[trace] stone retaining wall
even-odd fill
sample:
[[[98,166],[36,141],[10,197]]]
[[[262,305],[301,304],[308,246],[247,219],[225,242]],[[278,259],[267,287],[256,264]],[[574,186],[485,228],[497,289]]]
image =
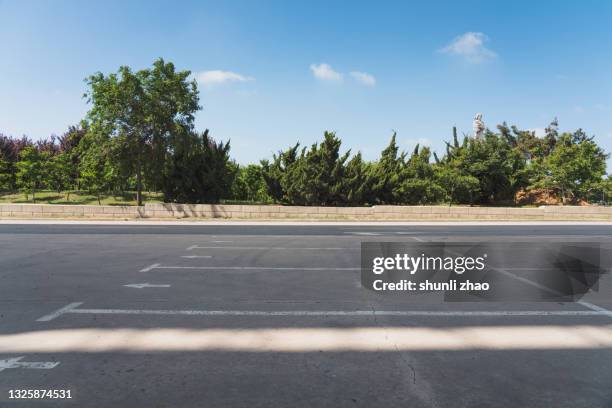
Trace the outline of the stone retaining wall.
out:
[[[24,204],[0,204],[0,218],[89,218],[120,219],[149,218],[157,219],[198,218],[266,219],[353,220],[519,220],[603,220],[612,221],[612,207],[588,206],[551,206],[536,208],[433,206],[384,206],[362,207],[318,207],[273,205],[171,204],[147,204],[143,207],[127,206],[100,206]]]
[[[26,204],[0,204],[0,217],[23,218],[58,218],[65,217],[69,218],[80,217],[90,217],[116,219],[133,218],[145,217],[146,207],[126,206],[107,206],[85,205],[68,205]]]

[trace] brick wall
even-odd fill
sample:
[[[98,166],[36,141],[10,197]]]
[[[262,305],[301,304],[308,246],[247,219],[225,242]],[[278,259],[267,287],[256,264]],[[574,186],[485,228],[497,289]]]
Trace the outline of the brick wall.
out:
[[[0,218],[84,218],[88,217],[114,219],[152,218],[156,219],[199,218],[262,219],[359,220],[526,220],[571,220],[612,221],[612,207],[587,206],[583,207],[563,206],[553,206],[538,208],[430,206],[384,206],[362,207],[317,207],[266,205],[164,204],[147,204],[143,207],[127,206],[100,206],[21,204],[0,204]]]

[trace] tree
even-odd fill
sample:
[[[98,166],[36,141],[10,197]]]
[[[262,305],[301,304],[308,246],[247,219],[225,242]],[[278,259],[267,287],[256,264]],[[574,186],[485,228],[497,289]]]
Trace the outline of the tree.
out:
[[[431,152],[428,147],[421,148],[417,145],[409,159],[402,163],[397,186],[393,189],[394,201],[409,204],[419,204],[434,203],[440,200],[444,194],[443,189],[439,186],[434,178],[434,169],[430,162]]]
[[[370,168],[371,164],[363,161],[361,153],[357,153],[354,157],[349,160],[344,171],[344,177],[342,183],[342,202],[348,205],[363,205],[371,195],[372,180],[370,176],[371,172]]]
[[[234,199],[258,202],[267,202],[271,200],[266,191],[266,184],[262,174],[262,166],[254,164],[250,164],[246,166],[239,166],[235,169],[236,173],[232,186],[232,196]]]
[[[4,173],[5,181],[8,186],[8,190],[14,191],[18,188],[17,183],[17,168],[16,164],[19,160],[19,155],[22,150],[28,146],[32,146],[33,144],[31,140],[24,136],[20,139],[13,138],[2,134],[0,134],[0,157],[4,162]]]
[[[84,138],[80,147],[82,151],[79,167],[80,179],[81,185],[91,193],[95,195],[100,206],[101,204],[101,194],[112,190],[114,185],[116,185],[119,178],[118,168],[115,164],[113,159],[116,153],[113,149],[113,140],[102,134],[90,132]]]
[[[147,166],[147,173],[153,187],[160,187],[163,182],[162,172],[167,151],[173,133],[177,133],[177,127],[193,127],[194,113],[200,108],[196,82],[187,80],[191,71],[176,72],[172,63],[165,63],[161,58],[154,62],[152,70],[146,69],[135,73],[128,67],[122,65],[117,73],[106,76],[101,73],[94,74],[87,79],[89,90],[85,95],[93,106],[88,114],[94,132],[102,132],[123,141],[124,157],[128,157],[127,166],[136,177],[137,204],[142,206],[143,167]]]
[[[48,187],[53,189],[58,192],[58,194],[67,189],[71,186],[72,176],[71,178],[72,163],[71,158],[68,153],[59,153],[48,160],[45,167],[46,183]],[[67,199],[69,199],[68,195]]]
[[[605,174],[607,154],[579,129],[572,134],[562,133],[550,155],[545,158],[543,165],[539,169],[534,187],[541,187],[559,190],[563,204],[569,201],[575,202],[579,199],[587,199],[590,191],[601,184],[603,175]]]
[[[394,192],[399,184],[400,180],[400,172],[405,155],[404,153],[399,154],[399,148],[396,142],[396,132],[394,132],[389,144],[381,153],[381,157],[378,162],[371,166],[369,175],[372,181],[371,195],[368,197],[368,201],[373,204],[392,204],[396,203],[396,199]]]
[[[299,145],[301,144],[297,143],[285,151],[280,151],[276,154],[273,155],[272,163],[267,160],[263,160],[260,162],[262,167],[262,175],[266,184],[267,192],[275,202],[288,202],[283,187],[283,181],[288,171],[297,161]]]
[[[79,189],[79,166],[81,158],[82,149],[79,149],[81,142],[89,130],[88,122],[82,121],[78,126],[70,126],[66,132],[61,136],[59,138],[59,142],[60,152],[68,157],[68,164],[69,180],[67,180],[68,193],[67,194],[67,200],[70,200],[70,189]]]
[[[494,203],[513,200],[516,192],[521,188],[527,185],[527,179],[525,171],[526,159],[517,146],[515,137],[508,133],[505,124],[500,126],[502,134],[495,134],[489,130],[485,131],[484,139],[477,139],[464,137],[462,144],[455,138],[453,143],[447,143],[447,152],[445,157],[440,161],[440,165],[451,167],[450,173],[457,171],[459,175],[473,177],[479,181],[479,188],[470,190],[474,194],[468,197],[457,197],[462,202]]]
[[[319,144],[315,143],[309,149],[303,148],[300,154],[292,165],[288,167],[281,181],[281,185],[286,199],[290,202],[302,205],[336,205],[342,203],[342,184],[346,161],[350,152],[340,155],[341,140],[332,132],[325,132],[323,141]]]
[[[138,71],[147,97],[145,137],[149,144],[149,149],[146,164],[148,182],[151,187],[157,190],[161,189],[164,183],[164,163],[168,154],[173,148],[174,135],[178,135],[182,129],[193,130],[194,116],[199,109],[199,97],[196,80],[190,80],[191,71],[176,71],[173,64],[160,58],[154,62],[151,69]]]
[[[463,197],[463,201],[465,201],[465,196],[472,197],[474,193],[478,191],[480,184],[478,179],[472,176],[464,174],[459,170],[450,166],[440,166],[436,174],[437,184],[444,190],[446,198],[450,206],[457,198]]]
[[[11,171],[9,162],[3,159],[2,155],[0,153],[0,191],[7,191],[12,189]]]
[[[35,146],[28,146],[19,153],[19,157],[20,161],[16,164],[17,168],[17,173],[16,177],[18,186],[26,195],[26,201],[28,196],[31,192],[33,201],[35,201],[35,194],[36,190],[40,189],[44,186],[45,168],[46,163],[50,156],[48,152],[41,153]]]
[[[166,162],[164,193],[165,202],[199,203],[218,202],[223,196],[229,196],[232,183],[235,176],[229,157],[230,143],[216,142],[209,136],[208,130],[200,134],[185,129],[180,137],[180,142],[176,141],[174,153]]]

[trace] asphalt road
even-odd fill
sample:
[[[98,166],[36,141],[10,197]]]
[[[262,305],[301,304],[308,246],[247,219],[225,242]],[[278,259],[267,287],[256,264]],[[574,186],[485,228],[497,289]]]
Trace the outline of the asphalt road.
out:
[[[0,406],[157,407],[612,407],[612,298],[597,293],[582,302],[536,303],[444,303],[436,295],[420,297],[385,296],[360,288],[360,244],[364,241],[423,242],[435,241],[514,242],[599,242],[612,245],[612,226],[585,225],[557,226],[370,226],[348,225],[323,226],[81,225],[0,225]],[[11,400],[9,391],[25,389],[71,390],[71,400]],[[605,277],[600,285],[611,287]]]

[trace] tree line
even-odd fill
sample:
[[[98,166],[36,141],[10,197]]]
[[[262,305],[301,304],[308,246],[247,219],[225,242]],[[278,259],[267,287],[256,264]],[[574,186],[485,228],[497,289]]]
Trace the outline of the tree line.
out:
[[[417,146],[410,152],[400,151],[395,133],[376,161],[365,161],[359,152],[343,151],[340,138],[334,132],[325,132],[322,141],[303,147],[298,143],[257,164],[240,166],[230,158],[230,143],[213,140],[208,131],[198,132],[194,125],[195,113],[200,109],[198,88],[189,71],[177,71],[172,63],[157,59],[150,68],[135,72],[126,66],[109,75],[97,73],[87,78],[87,91],[84,96],[91,106],[86,118],[61,136],[35,142],[26,137],[14,138],[0,134],[0,191],[20,191],[35,198],[35,192],[44,189],[67,193],[83,190],[98,195],[135,191],[136,202],[142,204],[142,191],[162,192],[165,202],[210,203],[228,200],[299,205],[344,205],[461,203],[466,204],[511,204],[543,191],[566,203],[608,200],[612,184],[606,174],[606,152],[581,130],[559,133],[556,119],[547,127],[543,136],[502,123],[495,131],[487,129],[482,138],[459,137],[455,128],[441,158],[427,146]]]

